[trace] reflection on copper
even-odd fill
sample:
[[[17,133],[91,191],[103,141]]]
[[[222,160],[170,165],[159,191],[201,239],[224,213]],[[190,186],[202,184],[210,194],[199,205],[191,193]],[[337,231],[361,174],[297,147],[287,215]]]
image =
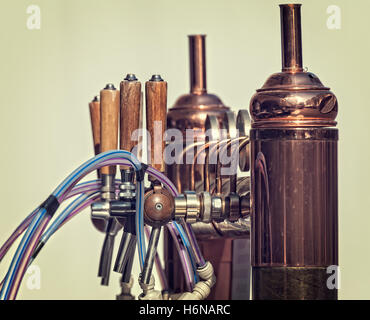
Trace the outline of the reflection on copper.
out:
[[[180,96],[177,100],[172,108],[168,111],[167,124],[167,128],[176,128],[182,131],[185,137],[186,128],[195,130],[195,137],[196,141],[205,141],[205,123],[207,115],[215,115],[220,121],[225,111],[229,110],[217,96],[207,92],[206,81],[205,35],[189,35],[189,42],[190,77],[190,93]]]
[[[276,73],[269,77],[261,89],[257,90],[250,103],[250,112],[252,119],[252,129],[250,135],[251,163],[251,231],[253,278],[253,294],[260,299],[269,299],[278,297],[280,299],[331,298],[336,295],[327,291],[325,269],[329,265],[338,265],[338,213],[337,150],[338,130],[334,128],[339,105],[335,96],[313,73],[303,71],[302,58],[300,5],[280,5],[281,17],[282,55],[282,72]],[[296,285],[297,279],[304,275],[305,282],[303,286]],[[282,279],[288,269],[294,276]],[[261,291],[261,286],[268,289]]]
[[[205,39],[205,35],[191,35],[189,39],[190,79],[190,93],[180,96],[167,114],[167,128],[176,128],[180,130],[185,138],[186,136],[186,130],[190,129],[194,130],[194,140],[197,142],[205,143],[205,123],[207,115],[212,115],[216,116],[221,126],[224,112],[230,110],[223,103],[219,97],[213,94],[207,93],[206,78],[206,68]],[[183,164],[175,164],[167,166],[167,175],[175,185],[180,192],[197,188],[202,189],[204,176],[204,164],[194,164],[194,185],[190,178],[192,164]],[[183,281],[176,270],[179,263],[177,256],[172,247],[169,239],[165,245],[165,252],[167,249],[167,259],[172,262],[166,264],[166,270],[170,277],[170,283],[172,288],[176,290],[183,287]],[[218,252],[215,256],[213,252],[207,250],[207,242],[204,242],[199,244],[202,246],[205,259],[209,259],[212,263],[217,273],[223,260],[223,253]],[[217,298],[228,296],[229,288],[218,285],[210,297]],[[224,275],[225,282],[230,286],[231,280],[231,272]],[[231,251],[231,245],[228,241],[225,245],[225,250],[230,253]],[[184,150],[188,144],[194,142],[184,140]],[[184,160],[186,160],[186,154],[184,154]]]
[[[200,155],[206,150],[213,144],[216,142],[214,141],[213,141],[201,145],[200,148],[198,148],[191,165],[190,174],[191,172],[190,179],[190,190],[195,190],[195,166]],[[208,189],[204,188],[204,191],[208,191]],[[206,177],[205,178],[206,180]]]
[[[313,128],[309,129],[277,129],[252,129],[251,135],[252,183],[252,262],[255,267],[277,266],[296,267],[305,267],[337,265],[338,261],[338,238],[337,174],[337,145],[338,133],[336,129]]]
[[[216,172],[216,194],[222,194],[222,187],[223,183],[222,180],[221,169],[223,165],[221,161],[217,161]],[[230,148],[235,142],[246,139],[244,138],[246,137],[238,137],[233,139],[229,139],[225,145],[220,148],[218,154],[218,160],[222,157],[225,152],[227,152],[231,151]],[[236,175],[231,175],[229,176],[228,176],[230,180],[230,191],[231,193],[236,191]],[[239,143],[238,150],[239,151],[240,149],[240,145]],[[232,161],[229,165],[233,165]]]
[[[338,110],[337,99],[330,89],[322,84],[318,77],[312,73],[303,71],[302,64],[301,25],[300,5],[296,4],[288,4],[286,5],[280,5],[281,14],[282,60],[282,72],[276,73],[270,76],[261,89],[258,89],[256,94],[252,98],[250,105],[250,113],[253,120],[252,127],[256,128],[263,127],[324,127],[337,125],[335,120]]]
[[[214,184],[216,187],[217,179],[217,163],[219,163],[219,150],[221,145],[226,143],[230,139],[222,139],[224,140],[216,141],[212,147],[210,147],[205,157],[204,171],[204,175],[206,186],[206,191],[210,190],[211,178],[212,175],[214,180]],[[214,153],[215,155],[215,160],[216,164],[210,164],[210,158],[212,159]],[[214,191],[210,193],[213,194]]]

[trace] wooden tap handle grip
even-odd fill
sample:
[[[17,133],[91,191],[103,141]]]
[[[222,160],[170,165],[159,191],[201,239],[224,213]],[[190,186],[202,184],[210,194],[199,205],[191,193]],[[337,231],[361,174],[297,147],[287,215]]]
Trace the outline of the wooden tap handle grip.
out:
[[[99,154],[100,152],[100,101],[98,96],[96,96],[89,104],[90,116],[92,132],[93,139],[94,151],[95,155]],[[97,172],[98,178],[100,178],[100,169],[98,169]]]
[[[120,97],[119,90],[116,90],[113,85],[109,84],[100,92],[101,124],[101,135],[100,152],[105,152],[111,150],[117,150],[118,144],[119,103]],[[110,175],[114,175],[116,171],[116,166],[106,166],[101,169],[102,174]]]
[[[99,154],[100,152],[100,102],[98,97],[96,96],[89,104],[90,115],[92,132],[94,148],[95,155]]]
[[[149,161],[150,165],[161,172],[165,172],[164,157],[164,150],[165,146],[164,135],[166,128],[167,98],[167,83],[159,75],[155,75],[148,81],[147,81],[145,86],[146,92],[146,115],[147,129],[150,135],[150,147],[148,151],[150,155]]]
[[[140,128],[141,95],[141,83],[136,79],[135,75],[130,74],[121,82],[120,87],[120,97],[121,101],[120,110],[120,149],[130,151],[136,146],[138,142],[131,138],[135,131]],[[121,165],[121,169],[125,168],[125,165],[123,168]]]

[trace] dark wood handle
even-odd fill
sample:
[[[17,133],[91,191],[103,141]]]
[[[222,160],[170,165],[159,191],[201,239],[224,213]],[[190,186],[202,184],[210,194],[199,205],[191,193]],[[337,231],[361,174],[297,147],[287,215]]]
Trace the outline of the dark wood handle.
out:
[[[99,154],[100,152],[100,103],[99,98],[97,95],[89,104],[90,116],[92,132],[93,139],[94,151],[95,155]],[[100,168],[97,172],[98,178],[100,178]]]
[[[136,146],[138,142],[132,139],[132,135],[134,131],[140,128],[141,95],[141,83],[136,79],[135,75],[127,75],[127,77],[121,82],[120,87],[120,97],[121,101],[120,118],[120,149],[130,151]],[[121,169],[125,169],[125,166],[121,166]]]
[[[98,97],[96,96],[93,101],[90,102],[89,105],[91,124],[92,132],[93,139],[95,156],[96,155],[100,153],[100,102]]]
[[[164,160],[163,158],[165,145],[164,138],[164,133],[166,129],[167,98],[167,83],[159,75],[155,75],[148,81],[147,81],[145,86],[146,92],[146,113],[147,129],[150,135],[150,150],[150,157],[149,162],[154,168],[162,172],[165,172]]]
[[[114,88],[114,86],[110,84],[105,87],[100,93],[101,123],[101,135],[100,152],[105,152],[111,150],[116,150],[118,146],[118,138],[119,108],[120,92]],[[116,166],[109,166],[101,168],[101,174],[114,175],[116,171]]]

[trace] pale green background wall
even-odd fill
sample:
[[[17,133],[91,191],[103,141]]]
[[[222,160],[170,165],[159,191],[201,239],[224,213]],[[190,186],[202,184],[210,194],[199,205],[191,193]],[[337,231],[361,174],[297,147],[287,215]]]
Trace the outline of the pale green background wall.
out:
[[[1,181],[0,242],[3,242],[25,215],[42,201],[68,173],[93,154],[87,103],[108,81],[118,84],[126,73],[133,72],[144,82],[154,73],[160,73],[169,83],[169,105],[173,104],[176,97],[188,90],[188,59],[187,34],[207,33],[208,88],[235,110],[247,107],[255,89],[261,87],[266,77],[280,69],[280,33],[278,1],[272,0],[183,1],[69,0],[17,0],[1,2],[0,37],[1,42],[0,63],[0,104],[1,162],[2,174]],[[303,45],[303,63],[337,94],[340,110],[338,119],[340,131],[339,168],[340,216],[340,262],[342,274],[341,299],[369,299],[370,271],[370,224],[368,183],[370,176],[368,168],[370,153],[368,146],[370,133],[368,97],[369,93],[370,21],[369,16],[370,2],[366,0],[308,0],[302,1]],[[113,277],[110,288],[101,288],[96,276],[99,254],[103,236],[95,231],[89,222],[89,212],[85,211],[52,239],[37,261],[42,273],[41,290],[30,291],[23,284],[19,298],[50,298],[111,299],[118,290],[117,277]],[[26,7],[32,3],[41,7],[41,30],[31,31],[26,28]],[[342,14],[342,29],[329,31],[326,26],[328,4],[341,6]],[[6,259],[0,266],[1,275],[5,272]]]

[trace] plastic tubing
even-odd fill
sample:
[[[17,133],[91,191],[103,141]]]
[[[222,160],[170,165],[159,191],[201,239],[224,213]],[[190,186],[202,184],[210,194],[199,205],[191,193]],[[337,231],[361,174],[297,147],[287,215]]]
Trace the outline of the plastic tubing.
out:
[[[195,261],[189,240],[189,239],[183,229],[182,225],[174,221],[173,223],[172,223],[180,237],[187,251],[189,259],[191,263],[191,268],[193,272],[193,275],[192,282],[196,283],[196,281],[197,273],[196,275],[197,269],[196,263]]]
[[[11,235],[1,247],[0,250],[0,262],[14,243],[18,238],[27,228],[31,222],[36,213],[38,212],[39,208],[37,208],[26,217],[19,225]],[[69,194],[65,198],[65,200],[82,193],[98,191],[100,190],[101,180],[94,180],[81,183],[75,186]],[[120,184],[120,180],[116,179],[116,184]]]
[[[65,200],[70,198],[74,196],[79,194],[84,193],[92,192],[96,190],[100,190],[101,186],[101,181],[99,178],[98,180],[94,180],[81,183],[78,184],[66,195]],[[121,182],[119,179],[116,179],[115,182],[115,186],[118,187]]]
[[[15,276],[12,287],[10,288],[9,293],[7,299],[12,300],[16,298],[21,282],[26,271],[32,254],[33,253],[42,234],[51,219],[51,215],[46,215],[30,241],[26,249],[24,254],[24,258],[20,260],[20,264],[18,268],[18,271]]]
[[[30,243],[32,244],[37,233],[37,230],[42,226],[45,219],[46,213],[46,209],[39,209],[32,220],[20,244],[17,249],[5,278],[2,288],[0,292],[0,299],[8,299],[10,294],[11,296],[15,287],[17,275],[19,270],[19,266],[22,261],[22,257],[27,250]]]
[[[0,298],[2,299],[15,298],[19,285],[32,253],[29,249],[30,244],[36,246],[40,236],[38,229],[40,225],[45,228],[51,217],[47,213],[45,209],[40,209],[33,219],[17,250],[7,274],[2,288],[0,292]],[[136,171],[141,170],[141,164],[135,156],[129,152],[121,150],[115,150],[102,153],[87,161],[80,166],[69,175],[54,191],[51,195],[57,198],[59,203],[63,201],[65,197],[78,181],[87,174],[93,170],[95,166],[99,166],[100,163],[115,157],[118,157],[129,161]],[[138,232],[142,232],[141,238],[143,238],[143,205],[142,201],[144,189],[142,180],[137,185],[137,195],[138,193],[137,202],[138,214],[141,218],[142,225],[138,224],[137,225]],[[145,241],[139,249],[144,253],[144,260],[145,258]],[[47,223],[44,225],[45,216],[47,216]],[[37,240],[35,244],[34,243],[35,237]]]
[[[191,264],[189,260],[185,249],[182,242],[177,240],[178,238],[177,232],[176,228],[171,224],[173,223],[168,223],[170,224],[167,224],[168,229],[174,241],[177,250],[179,254],[181,264],[184,271],[186,287],[188,291],[192,291],[193,287],[192,275],[191,270]]]
[[[201,267],[205,265],[207,263],[206,262],[203,256],[196,240],[195,234],[194,234],[193,230],[189,224],[187,224],[182,218],[181,224],[188,238],[190,243],[190,247],[193,248],[193,253],[194,257],[197,267]]]
[[[96,201],[101,197],[99,196],[95,196],[90,198],[73,211],[72,213],[68,215],[58,227],[59,230],[64,224],[70,220],[80,212],[86,208],[91,205],[91,203],[95,202]]]
[[[134,167],[135,171],[141,171],[141,164],[137,158],[131,153],[127,151],[121,150],[112,150],[105,152],[101,153],[89,160],[84,163],[72,172],[55,190],[52,194],[59,199],[63,198],[64,195],[84,176],[95,169],[101,167],[103,162],[110,159],[115,158],[124,159],[130,162],[130,164]]]
[[[39,252],[44,246],[51,236],[58,230],[68,221],[82,211],[92,203],[96,201],[99,197],[98,192],[94,192],[94,193],[86,195],[87,194],[83,194],[72,202],[69,206],[65,208],[63,212],[62,212],[48,229],[43,234],[40,239],[34,252],[33,252],[29,262],[29,266],[33,262]]]
[[[145,254],[146,250],[145,249],[144,228],[144,213],[143,215],[144,207],[144,185],[143,181],[139,181],[141,182],[137,183],[136,209],[138,213],[135,217],[136,221],[136,225],[138,240],[139,259],[141,270],[142,272],[143,268],[145,259]]]
[[[57,230],[64,221],[72,213],[82,204],[86,201],[91,197],[98,194],[98,191],[95,192],[86,194],[82,194],[78,197],[65,208],[53,222],[51,225],[42,236],[40,240],[40,242],[44,243],[45,244],[48,240],[52,234],[54,234],[56,230]]]
[[[13,244],[20,235],[27,229],[34,217],[38,211],[38,209],[37,209],[32,212],[32,213],[28,215],[16,229],[2,246],[0,249],[0,261],[1,261]]]

